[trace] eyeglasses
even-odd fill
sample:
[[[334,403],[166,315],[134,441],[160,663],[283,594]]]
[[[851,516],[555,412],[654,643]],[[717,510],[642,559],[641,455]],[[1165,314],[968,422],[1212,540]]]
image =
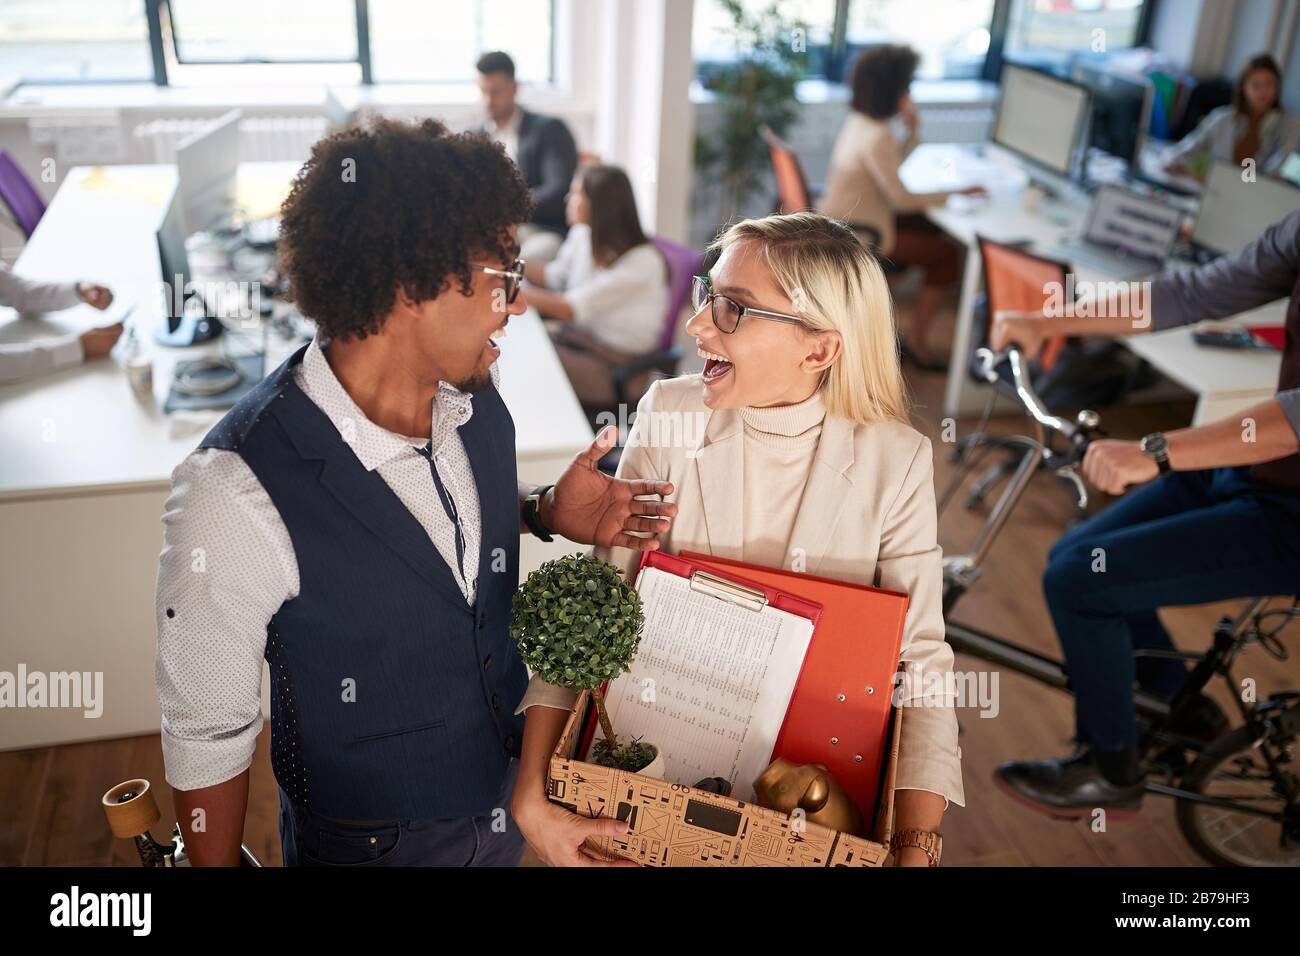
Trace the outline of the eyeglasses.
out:
[[[512,304],[516,301],[524,279],[525,260],[516,258],[508,271],[491,267],[474,264],[469,265],[471,269],[493,276],[505,278],[504,288],[507,304]]]
[[[743,306],[727,296],[715,293],[711,289],[709,276],[693,276],[692,305],[696,313],[711,305],[711,318],[716,327],[723,333],[731,333],[735,332],[742,318],[747,316],[796,324],[802,327],[806,327],[803,320],[794,316]]]

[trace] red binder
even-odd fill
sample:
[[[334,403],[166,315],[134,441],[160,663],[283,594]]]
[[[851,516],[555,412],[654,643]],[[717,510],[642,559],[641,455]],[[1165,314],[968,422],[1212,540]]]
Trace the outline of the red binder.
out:
[[[752,565],[684,550],[676,559],[691,567],[777,591],[794,598],[820,604],[821,612],[772,755],[798,763],[819,763],[825,766],[870,820],[876,807],[882,768],[889,751],[893,691],[908,603],[906,594],[801,573]],[[646,552],[657,558],[660,552]]]

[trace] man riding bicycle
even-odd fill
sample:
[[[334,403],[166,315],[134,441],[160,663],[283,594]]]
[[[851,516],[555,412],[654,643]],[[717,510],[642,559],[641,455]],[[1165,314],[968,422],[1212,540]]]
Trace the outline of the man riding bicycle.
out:
[[[997,769],[998,782],[1018,798],[1053,816],[1085,816],[1095,808],[1136,811],[1144,793],[1146,769],[1141,765],[1133,688],[1135,679],[1145,689],[1171,698],[1184,681],[1186,666],[1172,658],[1134,657],[1134,649],[1173,651],[1173,643],[1157,616],[1157,608],[1261,595],[1294,594],[1300,591],[1300,270],[1300,215],[1297,211],[1238,253],[1182,274],[1156,278],[1142,295],[1098,303],[1095,317],[1048,318],[1035,313],[998,313],[991,331],[991,346],[999,352],[1014,343],[1033,356],[1047,338],[1062,335],[1134,335],[1233,315],[1289,295],[1284,352],[1276,396],[1227,419],[1199,427],[1149,435],[1139,441],[1095,440],[1083,460],[1083,476],[1102,491],[1117,495],[1133,484],[1142,486],[1065,535],[1051,550],[1043,581],[1045,595],[1063,650],[1076,704],[1078,751],[1070,757],[1004,764]],[[1190,709],[1188,732],[1209,737],[1222,726],[1222,714],[1206,699]]]

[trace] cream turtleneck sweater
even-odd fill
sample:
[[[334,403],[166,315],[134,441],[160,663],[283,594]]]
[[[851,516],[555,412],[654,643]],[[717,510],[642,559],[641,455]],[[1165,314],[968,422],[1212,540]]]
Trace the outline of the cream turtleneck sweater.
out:
[[[788,545],[819,440],[826,411],[820,389],[804,401],[793,405],[742,408],[740,413],[744,426],[743,461],[743,488],[737,490],[744,502],[744,526],[746,530],[742,560],[775,568],[789,565]]]

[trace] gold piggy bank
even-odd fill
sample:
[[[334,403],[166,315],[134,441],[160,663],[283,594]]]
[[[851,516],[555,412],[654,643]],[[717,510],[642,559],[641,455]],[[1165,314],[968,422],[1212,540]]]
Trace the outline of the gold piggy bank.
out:
[[[864,824],[861,812],[824,766],[819,764],[796,764],[779,757],[754,781],[755,800],[760,806],[789,815],[796,809],[801,809],[808,821],[852,835],[862,835]]]

